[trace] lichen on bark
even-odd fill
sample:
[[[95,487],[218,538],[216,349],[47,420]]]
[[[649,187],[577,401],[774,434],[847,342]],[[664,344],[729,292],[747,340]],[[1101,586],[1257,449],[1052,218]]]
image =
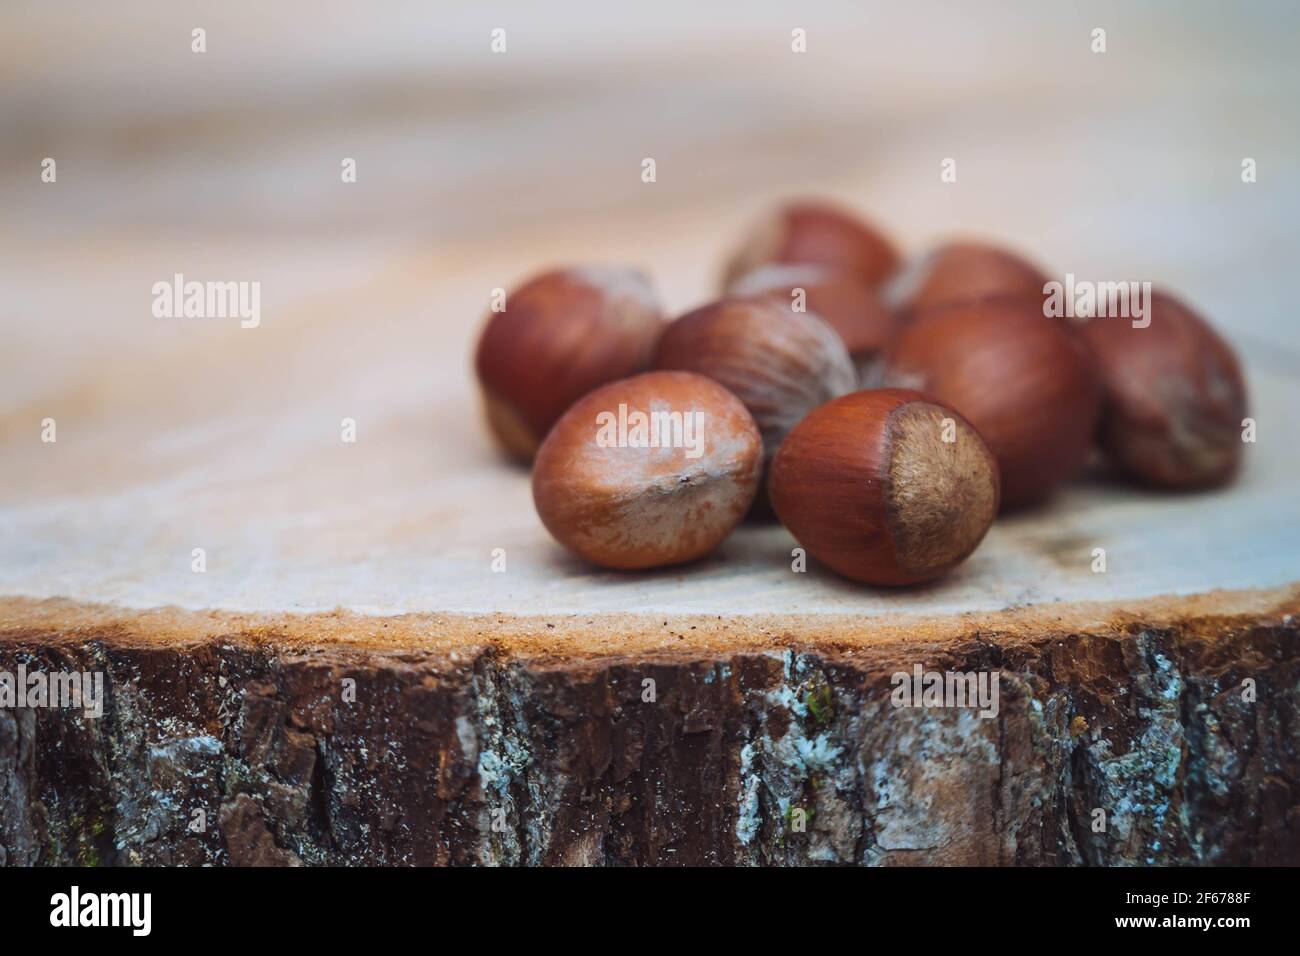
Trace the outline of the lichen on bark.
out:
[[[0,862],[10,865],[250,864],[637,865],[1300,863],[1300,654],[1295,621],[1250,626],[1115,628],[1010,641],[979,631],[942,644],[904,641],[837,649],[783,638],[767,649],[562,657],[516,655],[493,641],[454,651],[386,650],[331,644],[286,647],[232,633],[207,642],[152,646],[102,636],[8,635],[0,643],[0,667],[103,670],[109,690],[103,718],[53,708],[0,711]],[[998,716],[984,719],[971,709],[901,709],[891,705],[891,676],[917,663],[938,670],[997,670],[1002,681]]]

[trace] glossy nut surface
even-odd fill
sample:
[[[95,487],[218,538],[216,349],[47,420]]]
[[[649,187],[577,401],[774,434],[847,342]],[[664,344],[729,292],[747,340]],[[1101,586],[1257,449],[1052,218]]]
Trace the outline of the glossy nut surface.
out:
[[[689,372],[650,372],[600,387],[575,403],[557,422],[537,453],[532,483],[535,506],[544,525],[562,545],[594,564],[617,569],[643,569],[686,562],[712,551],[746,514],[757,490],[762,464],[762,443],[756,424],[738,399],[716,382]]]
[[[901,260],[893,244],[879,231],[860,217],[841,207],[824,201],[808,200],[787,203],[771,212],[753,227],[739,249],[730,260],[724,274],[724,287],[760,266],[771,263],[792,264],[816,264],[838,267],[854,274],[871,288],[880,285],[898,268]]]
[[[976,427],[999,462],[1004,507],[1018,507],[1041,502],[1083,466],[1100,416],[1101,389],[1093,358],[1074,331],[1058,319],[1045,317],[1039,303],[1022,300],[991,299],[940,307],[904,326],[885,354],[882,378],[885,387],[915,388],[958,410]]]
[[[648,279],[636,270],[615,266],[588,266],[549,271],[534,277],[507,295],[505,311],[490,314],[477,346],[475,363],[489,426],[504,449],[514,458],[528,462],[555,421],[573,402],[597,386],[649,369],[656,341],[666,321]]]
[[[1237,471],[1243,448],[1242,430],[1247,411],[1246,388],[1240,365],[1232,349],[1205,320],[1172,296],[1157,292],[1150,303],[1149,326],[1135,327],[1131,318],[1093,318],[1084,324],[1080,334],[1096,356],[1105,391],[1100,441],[1107,454],[1125,474],[1143,483],[1176,489],[1209,487],[1227,482]]]
[[[656,368],[695,372],[718,381],[739,398],[758,423],[768,461],[786,435],[812,408],[856,388],[856,372],[841,339],[827,323],[810,313],[795,313],[771,299],[722,299],[686,314],[668,326],[659,343],[654,362]]]
[[[1040,268],[1014,252],[989,243],[963,241],[944,244],[908,263],[892,278],[885,291],[886,300],[905,320],[940,306],[995,297],[1024,299],[1042,303],[1048,277]]]
[[[889,340],[896,326],[896,316],[886,305],[879,291],[864,282],[855,274],[840,268],[821,265],[793,265],[769,264],[758,268],[736,280],[727,291],[730,297],[761,297],[768,298],[794,312],[799,306],[825,320],[839,335],[861,373],[862,368],[879,354]]]
[[[773,461],[769,484],[771,500],[780,521],[813,556],[848,578],[875,585],[905,585],[937,578],[968,557],[980,543],[996,515],[1000,501],[997,463],[975,429],[957,412],[910,390],[879,389],[856,392],[817,408],[789,434]]]

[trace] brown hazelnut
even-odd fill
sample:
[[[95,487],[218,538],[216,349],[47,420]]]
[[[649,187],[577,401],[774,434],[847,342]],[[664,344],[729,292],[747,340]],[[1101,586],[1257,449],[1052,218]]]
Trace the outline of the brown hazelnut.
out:
[[[800,201],[786,204],[771,213],[752,229],[747,239],[728,264],[725,272],[724,287],[755,268],[770,263],[831,265],[852,272],[872,288],[879,285],[895,271],[901,260],[894,246],[875,229],[853,214],[828,203],[815,201]]]
[[[655,368],[685,370],[708,376],[731,390],[751,413],[760,430],[768,463],[788,431],[816,406],[856,388],[856,373],[843,343],[828,324],[811,313],[797,313],[769,299],[723,299],[689,312],[669,325],[660,340],[654,362]]]
[[[942,245],[908,264],[894,276],[884,292],[888,303],[902,315],[909,318],[938,306],[991,297],[1023,298],[1041,303],[1045,297],[1044,288],[1049,279],[1039,268],[1016,254],[987,243],[962,241]]]
[[[1061,483],[1076,473],[1085,460],[1100,413],[1101,390],[1091,355],[1069,326],[1044,316],[1041,304],[1021,299],[987,299],[942,307],[926,312],[904,326],[887,350],[883,361],[882,384],[888,387],[914,388],[957,409],[978,429],[1000,465],[1003,506],[1017,507],[1042,501]]]
[[[600,387],[577,401],[555,424],[537,453],[532,482],[534,501],[543,524],[561,544],[595,564],[618,569],[642,569],[690,561],[711,551],[745,515],[757,491],[762,461],[761,437],[751,416],[737,398],[713,380],[687,372],[664,371],[646,373]]]
[[[768,264],[738,278],[728,289],[729,296],[770,298],[793,311],[801,308],[822,318],[839,334],[858,370],[861,382],[886,344],[895,327],[895,315],[885,305],[879,291],[862,281],[856,274],[833,266]]]
[[[505,311],[490,314],[478,344],[475,367],[482,387],[488,424],[505,449],[516,458],[528,462],[552,425],[573,402],[597,386],[648,369],[657,340],[666,320],[648,279],[635,269],[613,266],[587,266],[550,271],[532,278],[507,296]]]
[[[1239,363],[1230,346],[1198,315],[1172,296],[1156,292],[1148,305],[1149,325],[1135,327],[1130,318],[1096,317],[1082,325],[1081,334],[1095,355],[1105,391],[1100,438],[1104,450],[1124,473],[1142,482],[1172,488],[1208,487],[1226,482],[1237,470],[1242,448],[1241,430],[1247,411],[1246,390]]]
[[[820,406],[799,423],[782,443],[771,468],[769,494],[779,519],[809,553],[846,577],[874,585],[905,585],[937,578],[969,556],[983,538],[998,512],[999,480],[997,463],[977,431],[956,411],[915,392],[895,389],[858,391]]]

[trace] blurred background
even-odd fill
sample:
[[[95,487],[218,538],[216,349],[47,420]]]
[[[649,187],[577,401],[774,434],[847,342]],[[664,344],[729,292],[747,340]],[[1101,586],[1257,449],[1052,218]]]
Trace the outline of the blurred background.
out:
[[[1293,3],[812,2],[723,4],[228,2],[6,2],[0,9],[0,479],[0,592],[154,604],[497,608],[567,587],[556,606],[588,607],[599,577],[556,556],[531,510],[526,475],[502,468],[480,424],[469,358],[491,291],[554,263],[598,259],[633,262],[650,271],[673,313],[714,295],[722,261],[756,214],[786,195],[823,195],[855,206],[912,253],[954,234],[998,239],[1038,260],[1053,276],[1151,281],[1173,288],[1211,317],[1244,355],[1258,404],[1282,421],[1300,361],[1288,282],[1300,252],[1299,6]],[[244,331],[236,321],[155,319],[150,287],[180,271],[189,279],[261,282],[261,327]],[[959,607],[1059,596],[1114,596],[1122,582],[1044,580],[1027,554],[1020,583],[989,586],[976,559],[941,599]],[[1146,588],[1265,582],[1245,537],[1194,581],[1169,568]],[[1239,490],[1284,530],[1300,522],[1288,478],[1251,468]],[[1151,502],[1116,500],[1083,531],[1057,516],[1045,538],[1075,543],[1139,521]],[[510,581],[463,579],[498,542],[522,558]],[[190,544],[207,543],[224,577],[189,573]],[[847,607],[878,600],[825,581],[822,594]],[[623,580],[613,606],[635,606],[645,587]],[[358,446],[340,446],[338,421],[358,420]],[[44,417],[58,420],[58,449],[38,443]],[[956,158],[958,182],[940,182],[941,161]],[[1258,182],[1241,182],[1245,157],[1257,161]],[[57,160],[57,182],[41,182],[44,158]],[[643,158],[656,160],[657,182],[641,182]],[[356,183],[341,182],[343,159],[356,159]],[[806,53],[791,52],[792,30],[806,30]],[[206,53],[191,52],[193,29],[205,30]],[[1093,52],[1095,28],[1106,30],[1106,53]],[[490,49],[496,28],[505,31],[506,52]],[[787,548],[774,536],[766,560]]]

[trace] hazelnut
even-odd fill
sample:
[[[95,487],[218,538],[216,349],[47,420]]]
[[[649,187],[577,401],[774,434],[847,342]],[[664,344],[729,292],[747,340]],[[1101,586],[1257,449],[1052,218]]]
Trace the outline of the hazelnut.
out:
[[[561,544],[595,564],[618,569],[642,569],[690,561],[711,551],[746,514],[758,488],[763,450],[757,426],[740,401],[722,386],[702,376],[684,372],[648,372],[600,387],[578,400],[553,427],[537,453],[532,482],[535,505],[543,524]]]
[[[738,278],[727,290],[730,296],[770,298],[794,312],[799,304],[826,321],[839,334],[858,370],[860,382],[864,379],[887,342],[895,326],[895,315],[885,305],[880,293],[851,272],[833,266],[768,264]]]
[[[533,278],[507,296],[505,311],[490,314],[478,344],[475,367],[483,392],[487,419],[494,434],[512,457],[529,461],[555,420],[577,399],[599,385],[649,369],[656,341],[666,320],[647,277],[633,269],[614,266],[589,266],[548,271]]]
[[[938,247],[907,265],[892,279],[885,291],[887,302],[907,318],[939,306],[958,302],[994,297],[1030,299],[1041,303],[1045,297],[1044,288],[1049,279],[1039,268],[1016,254],[993,245],[979,242],[953,242]]]
[[[904,585],[935,579],[971,555],[997,515],[1000,480],[996,460],[978,433],[958,412],[913,391],[894,389],[858,391],[820,406],[799,423],[783,442],[772,464],[769,493],[778,518],[808,552],[845,577],[874,585]]]
[[[660,340],[654,362],[655,368],[684,370],[708,376],[731,390],[751,413],[762,434],[766,464],[790,430],[813,408],[856,387],[856,373],[843,343],[828,324],[811,313],[797,313],[769,299],[723,299],[687,313],[668,326]]]
[[[786,204],[773,212],[752,229],[746,241],[730,261],[725,272],[724,287],[757,267],[770,263],[831,265],[852,272],[871,287],[877,286],[895,271],[900,261],[894,246],[875,229],[853,214],[830,204],[814,201],[801,201]]]
[[[999,462],[1003,506],[1016,507],[1039,502],[1082,467],[1100,414],[1101,390],[1091,355],[1069,326],[1044,316],[1041,304],[1023,299],[989,299],[946,306],[926,312],[902,328],[885,353],[881,378],[884,386],[917,389],[959,410],[979,431]]]
[[[1122,471],[1141,482],[1172,488],[1208,487],[1226,482],[1236,471],[1242,451],[1241,427],[1247,413],[1245,384],[1239,364],[1230,346],[1196,313],[1168,294],[1154,293],[1149,304],[1149,325],[1136,328],[1128,318],[1094,318],[1082,325],[1081,334],[1094,353],[1105,390],[1100,439],[1104,450]]]

